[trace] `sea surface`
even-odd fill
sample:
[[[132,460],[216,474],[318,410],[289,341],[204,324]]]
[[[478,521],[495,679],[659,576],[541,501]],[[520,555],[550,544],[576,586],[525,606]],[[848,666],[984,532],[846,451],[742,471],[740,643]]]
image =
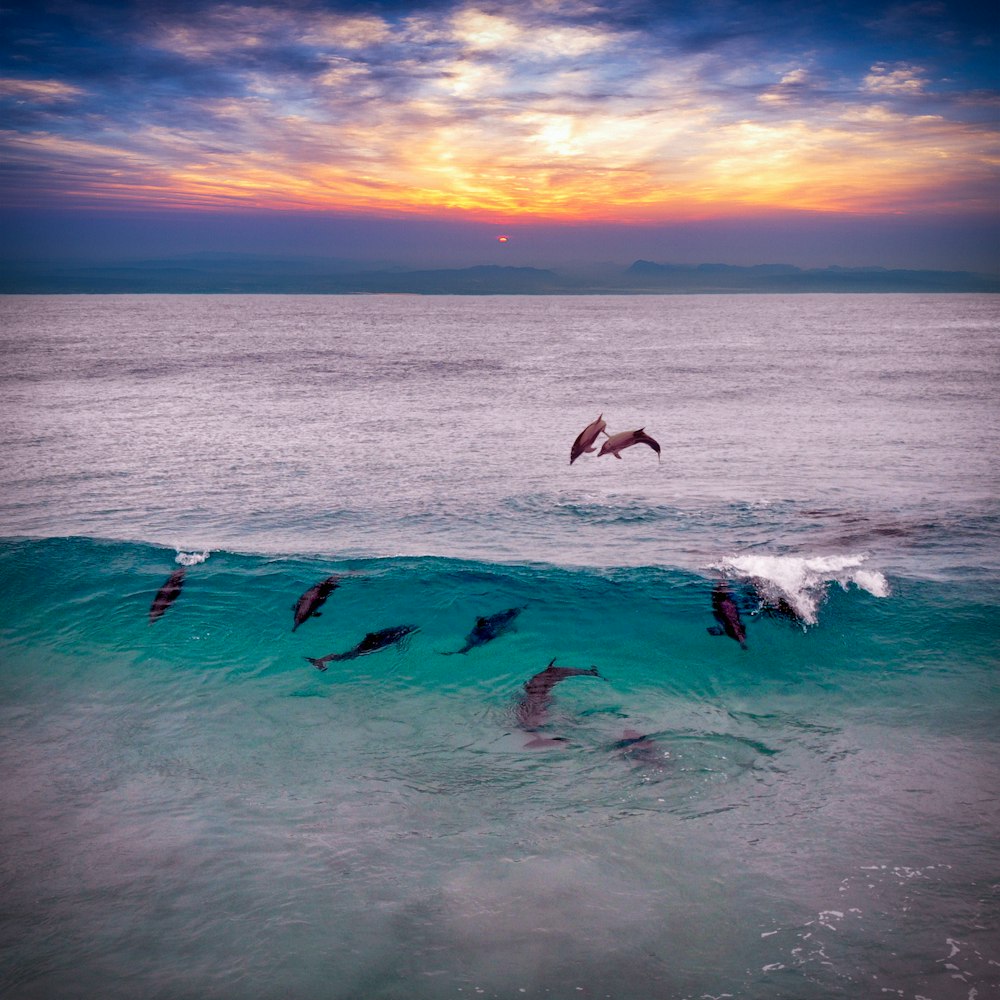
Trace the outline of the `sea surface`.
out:
[[[438,1000],[480,998],[987,1000],[1000,994],[1000,295],[876,295],[535,297],[297,296],[3,296],[0,308],[0,996],[13,999]],[[569,461],[573,438],[600,413],[610,433],[643,428],[659,445]],[[292,628],[299,597],[331,576],[336,584],[315,616]],[[370,632],[415,625],[401,642],[343,660]],[[477,644],[477,620],[511,608],[510,627]],[[587,673],[524,689],[552,663]],[[183,568],[180,590],[150,613],[159,588]]]

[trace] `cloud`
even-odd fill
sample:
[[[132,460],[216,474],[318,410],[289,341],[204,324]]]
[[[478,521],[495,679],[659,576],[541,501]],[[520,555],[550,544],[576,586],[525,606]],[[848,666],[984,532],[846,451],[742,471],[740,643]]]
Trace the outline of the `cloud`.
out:
[[[216,208],[237,205],[329,210],[649,220],[778,207],[820,211],[891,211],[944,204],[982,205],[998,130],[983,110],[997,95],[989,86],[941,87],[924,61],[873,57],[854,35],[837,47],[807,22],[791,20],[788,32],[768,35],[774,17],[792,17],[792,6],[773,9],[733,2],[698,9],[693,20],[643,6],[542,0],[490,5],[459,3],[430,11],[400,4],[322,6],[213,4],[161,12],[152,22],[97,28],[89,55],[69,40],[44,47],[40,28],[14,39],[19,71],[0,78],[0,95],[20,108],[2,142],[18,166],[19,198],[31,198],[33,162],[40,170],[36,188],[81,200]],[[60,102],[76,101],[73,115],[60,113]],[[118,51],[97,63],[92,52]]]
[[[919,67],[907,65],[899,65],[894,68],[881,63],[873,65],[863,81],[863,88],[868,92],[887,95],[912,96],[923,94],[926,88],[925,71]]]
[[[5,78],[0,80],[0,97],[7,97],[44,104],[48,104],[76,98],[84,92],[80,87],[58,80],[48,80]]]

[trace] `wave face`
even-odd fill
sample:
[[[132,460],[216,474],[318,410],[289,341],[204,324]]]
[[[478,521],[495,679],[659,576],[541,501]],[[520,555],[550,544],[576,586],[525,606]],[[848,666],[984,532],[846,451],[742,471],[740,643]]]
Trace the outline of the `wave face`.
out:
[[[20,940],[0,979],[8,996],[134,995],[135,982],[157,983],[165,995],[241,995],[323,997],[551,994],[614,996],[844,996],[876,974],[886,988],[947,996],[955,963],[971,991],[996,982],[986,928],[996,926],[996,765],[996,588],[902,579],[885,592],[859,559],[732,560],[724,566],[746,626],[748,648],[711,633],[714,572],[648,567],[591,569],[413,557],[344,560],[212,551],[192,560],[174,548],[79,538],[7,541],[0,548],[0,604],[5,608],[0,673],[0,749],[6,927]],[[518,708],[526,682],[554,659],[557,666],[597,667],[600,675],[563,678],[528,729]],[[405,643],[316,670],[305,658],[349,651],[368,633],[408,622],[419,626]],[[759,613],[762,580],[811,599],[812,624]],[[307,588],[333,575],[340,581],[319,611],[293,632],[293,607]],[[458,656],[478,619],[516,606],[514,627]],[[187,564],[181,593],[151,625],[149,604],[180,561]],[[911,956],[892,952],[899,933],[933,963],[914,970]]]

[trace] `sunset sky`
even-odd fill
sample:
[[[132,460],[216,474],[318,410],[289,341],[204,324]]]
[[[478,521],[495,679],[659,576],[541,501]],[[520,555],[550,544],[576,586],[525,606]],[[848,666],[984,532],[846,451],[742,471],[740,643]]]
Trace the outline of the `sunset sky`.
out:
[[[700,0],[679,3],[526,0],[516,3],[352,3],[318,0],[272,2],[0,0],[0,127],[2,146],[0,256],[10,259],[65,255],[133,256],[201,251],[308,254],[438,265],[647,259],[698,262],[870,265],[999,271],[1000,37],[997,18],[983,3]]]

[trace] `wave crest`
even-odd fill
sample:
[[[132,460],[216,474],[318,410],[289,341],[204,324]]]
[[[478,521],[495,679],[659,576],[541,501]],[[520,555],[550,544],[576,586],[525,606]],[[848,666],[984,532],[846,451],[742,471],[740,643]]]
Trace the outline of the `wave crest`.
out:
[[[178,550],[176,555],[175,562],[184,566],[193,566],[204,562],[210,557],[211,551],[197,552],[185,552]]]
[[[816,624],[818,607],[826,595],[829,584],[836,583],[846,590],[851,583],[876,597],[884,598],[890,595],[890,587],[886,578],[880,571],[861,568],[866,559],[864,555],[799,556],[795,555],[742,555],[728,558],[710,567],[752,581],[765,603],[786,603],[805,624]]]

